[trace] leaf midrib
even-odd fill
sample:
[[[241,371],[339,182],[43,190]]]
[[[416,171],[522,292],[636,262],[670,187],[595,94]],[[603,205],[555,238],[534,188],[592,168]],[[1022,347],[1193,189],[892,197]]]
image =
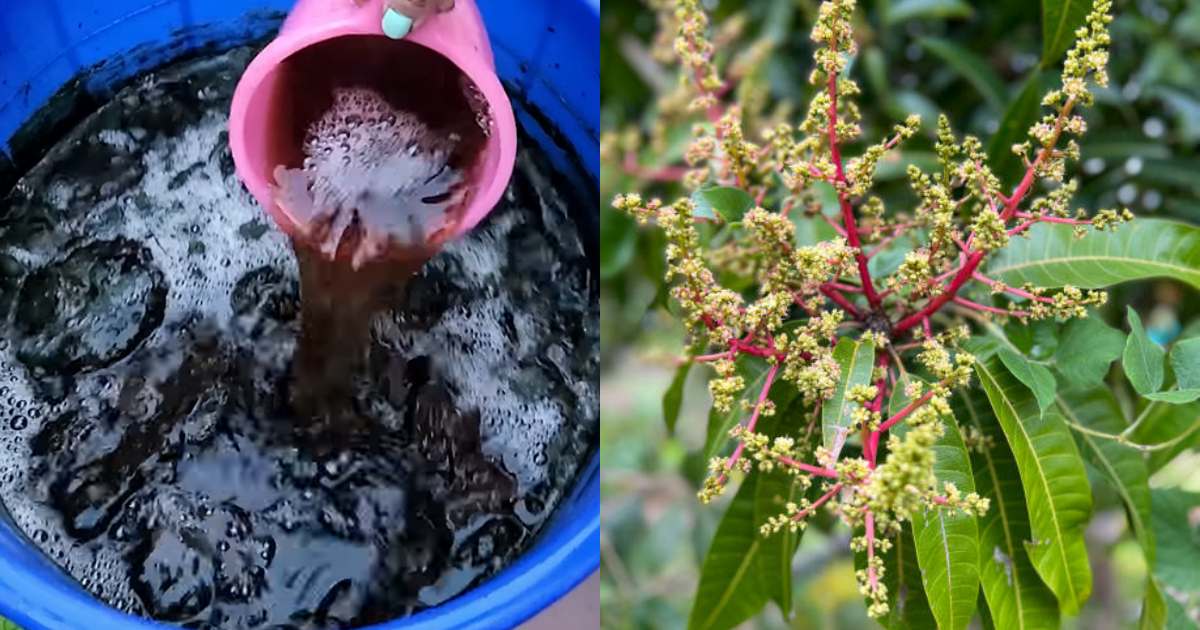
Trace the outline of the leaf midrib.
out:
[[[1046,43],[1052,43],[1056,46],[1061,36],[1069,15],[1069,6],[1062,6],[1062,10],[1058,24],[1055,29],[1053,37]],[[1066,0],[1065,5],[1069,5],[1073,0]],[[1043,60],[1043,64],[1047,62],[1047,60]]]
[[[1058,519],[1058,511],[1054,504],[1044,469],[1040,460],[1034,452],[1032,441],[1025,428],[1015,407],[1011,402],[1006,392],[983,363],[977,363],[999,392],[1003,401],[1013,414],[1014,422],[1020,429],[1021,434],[1033,456],[1031,458],[1037,467],[1039,480],[1045,491],[1046,500],[1050,505],[1049,513],[1054,526],[1055,537],[1052,542],[1061,557],[1067,585],[1071,592],[1073,602],[1078,602],[1078,595],[1075,588],[1070,566],[1065,550],[1065,541],[1061,525]]]
[[[1069,261],[1120,261],[1130,265],[1140,266],[1159,267],[1176,271],[1184,275],[1200,278],[1200,274],[1193,268],[1186,266],[1139,258],[1121,257],[1106,255],[1072,255],[1038,259],[1009,265],[989,270],[997,274],[1009,273],[1019,270],[1048,266],[1054,264],[1064,264]]]
[[[702,626],[702,628],[711,628],[713,622],[722,611],[727,604],[743,578],[750,565],[752,565],[761,540],[756,536],[754,541],[744,555],[738,569],[733,576],[724,590],[721,597]]]
[[[1024,628],[1024,607],[1022,601],[1021,579],[1018,574],[1017,550],[1011,537],[1010,524],[1005,504],[1004,493],[1001,489],[1000,478],[990,451],[985,448],[980,451],[987,464],[988,469],[992,479],[992,486],[997,496],[997,505],[1002,523],[1002,530],[1009,553],[1013,582],[1012,594],[1014,595],[1019,628]],[[983,432],[983,427],[979,419],[973,403],[968,395],[963,392],[963,400],[973,422],[979,430]]]

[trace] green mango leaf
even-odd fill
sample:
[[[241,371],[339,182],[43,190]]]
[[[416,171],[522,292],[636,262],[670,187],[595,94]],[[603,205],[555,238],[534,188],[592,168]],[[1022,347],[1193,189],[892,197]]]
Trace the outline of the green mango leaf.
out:
[[[678,367],[670,385],[664,394],[662,403],[664,420],[669,434],[674,434],[682,403],[683,389],[692,365],[690,360]]]
[[[1150,524],[1151,500],[1148,482],[1149,474],[1145,461],[1139,452],[1114,440],[1101,438],[1075,430],[1074,435],[1084,457],[1109,483],[1117,493],[1125,507],[1130,528],[1142,548],[1149,566],[1153,566],[1155,554],[1155,543]],[[1085,392],[1067,393],[1057,397],[1057,409],[1071,422],[1104,433],[1119,434],[1128,427],[1118,402],[1109,389],[1097,387]]]
[[[1163,362],[1166,354],[1162,347],[1150,340],[1145,331],[1139,316],[1131,306],[1127,306],[1127,315],[1131,330],[1123,353],[1122,364],[1128,379],[1138,393],[1144,395],[1156,392],[1161,388],[1164,378],[1164,369]]]
[[[885,16],[884,23],[889,26],[914,18],[931,19],[964,18],[970,17],[973,13],[972,7],[966,2],[962,0],[899,0],[891,5]]]
[[[982,588],[987,607],[983,613],[994,622],[995,628],[1026,630],[1059,629],[1059,608],[1053,592],[1043,583],[1030,562],[1023,542],[1031,538],[1029,518],[1020,476],[1015,458],[1007,443],[1003,432],[983,394],[977,391],[960,390],[953,399],[956,417],[965,426],[971,426],[992,443],[989,447],[971,451],[970,455],[977,493],[990,499],[990,508],[979,520],[979,566]]]
[[[1036,68],[1026,81],[1018,94],[1009,104],[1003,115],[999,126],[988,143],[988,162],[1002,183],[1008,187],[1015,186],[1023,166],[1020,158],[1011,151],[1013,145],[1023,142],[1031,125],[1035,123],[1040,111],[1042,95],[1044,91],[1042,75]]]
[[[1200,527],[1189,518],[1191,512],[1200,507],[1200,495],[1177,488],[1156,488],[1151,491],[1152,505],[1152,525],[1159,549],[1153,567],[1153,574],[1163,585],[1188,594],[1200,594],[1200,571],[1195,570],[1200,564]]]
[[[1162,630],[1166,629],[1167,609],[1167,604],[1156,581],[1153,576],[1149,576],[1147,580],[1146,591],[1139,621],[1138,630]]]
[[[1001,348],[997,354],[1008,371],[1030,390],[1036,398],[1040,413],[1044,411],[1053,404],[1057,387],[1053,374],[1049,369],[1041,365],[1030,362],[1026,358],[1007,348]]]
[[[973,52],[949,40],[931,37],[918,40],[923,47],[970,83],[979,93],[988,105],[1000,112],[1005,108],[1006,100],[1004,84],[986,61]]]
[[[1176,343],[1170,352],[1169,360],[1175,375],[1178,388],[1182,390],[1200,388],[1200,338],[1183,339]]]
[[[637,240],[636,222],[632,217],[612,209],[605,209],[601,211],[600,231],[601,229],[600,277],[607,280],[620,274],[632,261],[636,252]]]
[[[1055,367],[1069,385],[1080,388],[1099,384],[1105,377],[1113,361],[1120,357],[1125,344],[1125,335],[1120,331],[1108,325],[1097,315],[1093,314],[1086,318],[1073,320],[1066,326],[1061,342],[1054,356]]]
[[[689,630],[723,630],[734,627],[758,614],[770,599],[768,591],[760,581],[755,566],[766,539],[760,535],[759,526],[754,520],[754,507],[757,490],[758,475],[753,474],[746,477],[720,522],[705,556],[695,597],[688,623]]]
[[[730,187],[710,187],[698,190],[692,194],[692,200],[695,205],[694,216],[714,219],[719,218],[727,223],[733,223],[742,220],[743,216],[755,206],[754,198],[741,189]]]
[[[803,533],[784,530],[764,538],[754,567],[760,582],[780,608],[785,617],[790,616],[792,604],[792,560]],[[758,477],[754,506],[753,522],[761,526],[770,517],[783,513],[788,502],[798,502],[807,494],[810,500],[815,499],[819,488],[815,483],[806,494],[800,483],[800,478],[780,468],[769,472],[757,471],[752,474]],[[779,436],[802,436],[807,419],[803,400],[797,396],[787,408],[780,410],[773,416],[763,418],[760,422],[760,432],[772,438]],[[802,448],[801,453],[811,453],[815,444],[815,434]]]
[[[1042,0],[1043,46],[1042,65],[1046,67],[1056,64],[1061,57],[1074,43],[1076,29],[1084,24],[1087,15],[1092,5],[1091,0]]]
[[[1184,390],[1174,390],[1145,394],[1144,397],[1151,400],[1172,404],[1186,404],[1200,399],[1200,389],[1186,389]]]
[[[1026,282],[1045,287],[1075,286],[1081,288],[1103,288],[1129,281],[1154,277],[1172,278],[1200,289],[1200,227],[1167,220],[1139,218],[1110,232],[1089,231],[1085,238],[1078,239],[1073,236],[1073,226],[1058,224],[1039,224],[1030,229],[1027,237],[1015,238],[990,261],[987,273],[1013,286],[1019,286]]]
[[[1200,442],[1200,403],[1192,403],[1181,405],[1171,405],[1152,400],[1142,408],[1141,413],[1145,416],[1129,437],[1136,443],[1146,445],[1161,444],[1175,439],[1181,435],[1185,437],[1172,446],[1151,452],[1146,462],[1152,475],[1172,460],[1181,452]]]
[[[822,407],[822,444],[836,454],[844,441],[848,427],[852,424],[851,414],[856,404],[846,400],[846,392],[856,385],[868,385],[874,365],[874,345],[870,342],[862,342],[843,337],[833,349],[833,357],[841,367],[841,373],[833,397],[825,402]]]
[[[1016,460],[1029,511],[1032,538],[1024,543],[1029,557],[1040,576],[1055,594],[1064,612],[1074,616],[1091,593],[1091,574],[1083,533],[1092,511],[1092,496],[1082,459],[1062,417],[1054,410],[1042,414],[1028,389],[1021,385],[998,361],[976,362],[975,370]]]
[[[912,531],[927,601],[937,621],[937,627],[947,629],[964,629],[974,615],[979,595],[978,538],[977,519],[955,510],[933,509],[912,516]],[[954,418],[946,418],[944,435],[932,446],[935,455],[934,472],[939,485],[952,482],[962,493],[976,492],[969,456]],[[904,391],[909,379],[904,378],[894,389],[889,402],[889,416],[898,413],[911,401]],[[901,438],[910,430],[907,424],[899,423],[891,431]]]

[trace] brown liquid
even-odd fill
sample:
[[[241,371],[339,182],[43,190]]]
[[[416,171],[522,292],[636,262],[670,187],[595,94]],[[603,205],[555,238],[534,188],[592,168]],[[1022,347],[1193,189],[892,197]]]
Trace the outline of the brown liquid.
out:
[[[362,375],[370,334],[370,323],[372,316],[402,295],[409,279],[420,268],[421,260],[401,257],[374,260],[354,270],[345,256],[329,260],[303,242],[293,241],[300,275],[301,313],[301,331],[292,370],[293,379],[291,403],[301,418],[327,423],[348,424],[347,429],[361,421],[354,411],[354,382]]]

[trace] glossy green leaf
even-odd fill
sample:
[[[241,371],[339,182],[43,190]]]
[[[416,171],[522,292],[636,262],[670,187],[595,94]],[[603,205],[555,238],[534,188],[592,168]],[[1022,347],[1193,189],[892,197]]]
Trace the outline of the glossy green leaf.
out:
[[[974,615],[979,595],[978,540],[977,518],[955,510],[934,509],[913,515],[912,530],[926,598],[940,628],[964,629]],[[935,455],[934,471],[938,484],[952,483],[963,493],[976,492],[969,456],[953,418],[945,418],[945,432],[932,447]],[[897,413],[910,402],[904,391],[907,382],[905,378],[897,385],[889,402],[889,415]],[[903,437],[909,426],[902,422],[891,430],[899,437]]]
[[[1187,389],[1183,390],[1172,390],[1147,394],[1143,395],[1146,399],[1162,402],[1169,404],[1186,404],[1200,399],[1200,389]]]
[[[1043,44],[1042,64],[1047,67],[1056,64],[1062,56],[1074,43],[1076,29],[1083,25],[1092,4],[1091,0],[1042,0]]]
[[[1075,239],[1072,226],[1057,224],[1039,224],[1029,230],[1029,237],[1013,238],[1006,247],[999,251],[988,267],[988,274],[1016,287],[1028,281],[1037,286],[1058,287],[1068,285],[1084,288],[1103,288],[1129,281],[1154,277],[1166,277],[1175,279],[1200,289],[1200,227],[1167,220],[1139,218],[1110,232],[1089,231],[1085,238]]]
[[[1178,389],[1193,389],[1200,388],[1200,338],[1182,339],[1170,351],[1169,360],[1175,376]]]
[[[1099,384],[1107,373],[1112,362],[1120,357],[1125,344],[1125,335],[1120,331],[1108,325],[1094,314],[1085,318],[1072,320],[1066,327],[1059,346],[1054,355],[1055,367],[1069,385],[1076,387],[1086,387]]]
[[[1030,362],[1026,358],[1007,348],[1001,348],[997,354],[1008,371],[1033,392],[1038,404],[1039,410],[1043,412],[1053,404],[1057,387],[1054,377],[1049,369],[1041,365]]]
[[[852,424],[851,414],[856,404],[846,400],[846,392],[856,385],[868,385],[874,363],[874,345],[869,342],[862,342],[843,337],[833,349],[833,357],[842,368],[834,396],[822,405],[822,444],[836,454],[845,440],[847,428]]]
[[[1200,495],[1177,488],[1154,488],[1152,492],[1152,524],[1158,547],[1153,573],[1165,586],[1187,593],[1200,593],[1200,547],[1200,525],[1190,518],[1190,513],[1200,507]]]
[[[885,19],[885,24],[892,25],[914,18],[930,19],[961,18],[970,17],[973,12],[972,6],[963,0],[899,0],[891,5],[887,12]]]
[[[1104,477],[1117,493],[1124,505],[1130,527],[1142,548],[1148,564],[1153,565],[1155,554],[1155,543],[1150,524],[1151,501],[1148,481],[1149,473],[1141,453],[1114,440],[1101,438],[1081,431],[1073,431],[1075,438],[1085,459]],[[1057,409],[1071,422],[1102,433],[1119,434],[1128,426],[1117,400],[1107,388],[1097,387],[1085,392],[1066,393],[1057,398]]]
[[[1003,111],[1006,101],[1005,90],[1003,82],[985,60],[973,52],[947,39],[928,37],[918,40],[923,47],[970,83],[979,93],[989,105],[999,111]]]
[[[804,531],[793,533],[786,530],[763,538],[756,561],[755,570],[763,587],[779,606],[785,617],[790,614],[792,603],[792,559]],[[755,497],[753,522],[761,526],[769,517],[784,513],[787,502],[798,502],[806,493],[800,483],[800,478],[783,470],[777,469],[770,472],[759,471],[752,474],[758,477]],[[795,437],[804,435],[804,429],[809,419],[802,399],[797,397],[785,408],[778,410],[776,414],[762,419],[759,431],[771,438],[784,435]],[[812,453],[815,434],[807,444],[801,447],[801,453]],[[808,491],[810,500],[815,498],[816,485]],[[803,456],[807,462],[812,457]]]
[[[1161,387],[1164,379],[1164,366],[1165,352],[1162,347],[1150,340],[1145,331],[1137,312],[1129,305],[1127,313],[1131,331],[1127,338],[1122,360],[1122,364],[1127,378],[1138,393],[1143,395],[1158,391]]]
[[[711,187],[698,190],[692,194],[692,200],[695,204],[694,215],[699,217],[710,218],[719,218],[728,223],[740,221],[745,214],[755,206],[754,198],[746,192],[740,189],[731,187]]]
[[[674,434],[682,403],[683,389],[692,364],[690,360],[678,367],[672,380],[664,395],[662,404],[664,421],[669,434]]]
[[[956,393],[953,401],[957,419],[963,426],[971,426],[993,443],[990,447],[970,452],[977,493],[991,500],[989,509],[979,520],[979,567],[982,587],[987,606],[987,613],[996,628],[1024,630],[1059,629],[1059,608],[1054,595],[1037,574],[1029,559],[1023,541],[1031,539],[1029,520],[1020,476],[1014,456],[1007,444],[1003,432],[983,394],[964,390]]]
[[[742,484],[719,524],[704,559],[697,589],[688,624],[690,630],[722,630],[734,627],[759,613],[769,600],[768,592],[760,582],[755,568],[758,556],[765,541],[754,521],[757,475],[749,475]]]
[[[1043,81],[1041,72],[1035,69],[1026,81],[1018,94],[1009,104],[996,131],[992,136],[988,146],[988,163],[1006,188],[1016,185],[1022,166],[1021,159],[1012,152],[1011,147],[1025,140],[1030,127],[1037,119],[1043,92]]]
[[[1083,533],[1092,511],[1092,496],[1082,459],[1062,417],[1054,410],[1042,414],[1028,389],[1022,385],[996,360],[976,363],[975,370],[1016,460],[1029,512],[1032,537],[1025,545],[1029,558],[1040,576],[1055,594],[1063,611],[1075,615],[1091,593],[1091,574]]]

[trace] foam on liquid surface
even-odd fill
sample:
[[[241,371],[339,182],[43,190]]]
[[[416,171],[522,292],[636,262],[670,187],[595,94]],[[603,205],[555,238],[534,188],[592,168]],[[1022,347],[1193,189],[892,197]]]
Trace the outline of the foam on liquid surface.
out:
[[[332,258],[350,225],[356,222],[364,233],[352,257],[356,266],[376,257],[389,248],[422,245],[448,222],[450,210],[462,199],[461,174],[448,164],[454,141],[433,132],[414,115],[392,108],[383,97],[368,88],[335,88],[331,107],[309,127],[303,146],[305,158],[300,170],[276,166],[274,195],[278,203],[296,221],[325,255]]]
[[[523,153],[506,199],[480,227],[429,262],[391,309],[374,319],[368,369],[355,396],[359,410],[377,421],[377,431],[309,444],[296,441],[286,408],[288,372],[298,328],[297,268],[289,244],[235,179],[224,133],[228,99],[250,51],[169,68],[125,90],[55,147],[0,206],[0,496],[15,522],[43,551],[91,592],[126,611],[203,628],[271,627],[332,628],[395,617],[443,601],[496,571],[528,545],[595,447],[598,426],[597,377],[598,313],[581,244],[539,161]]]

